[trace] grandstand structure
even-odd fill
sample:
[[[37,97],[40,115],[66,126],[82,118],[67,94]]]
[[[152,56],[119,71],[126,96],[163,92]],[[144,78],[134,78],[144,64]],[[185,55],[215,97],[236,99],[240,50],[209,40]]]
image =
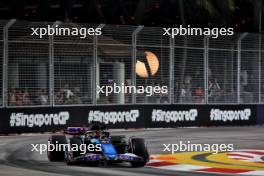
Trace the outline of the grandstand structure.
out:
[[[236,33],[232,36],[221,36],[214,38],[207,36],[177,36],[173,38],[163,35],[164,31],[162,27],[131,26],[125,25],[91,24],[33,22],[20,21],[12,19],[12,20],[0,20],[0,68],[0,86],[1,90],[0,97],[0,107],[7,107],[72,106],[116,105],[123,104],[129,105],[140,104],[260,104],[264,102],[264,44],[261,34],[247,33]],[[121,84],[130,85],[157,86],[168,86],[168,94],[155,94],[149,97],[142,94],[120,94],[108,96],[97,95],[97,85],[106,85],[114,82]],[[31,28],[45,27],[49,25],[57,25],[62,27],[91,28],[102,27],[102,35],[83,38],[76,36],[45,36],[41,38],[31,35]],[[159,68],[155,75],[144,78],[136,75],[136,61],[144,61],[146,51],[154,53],[159,61]]]

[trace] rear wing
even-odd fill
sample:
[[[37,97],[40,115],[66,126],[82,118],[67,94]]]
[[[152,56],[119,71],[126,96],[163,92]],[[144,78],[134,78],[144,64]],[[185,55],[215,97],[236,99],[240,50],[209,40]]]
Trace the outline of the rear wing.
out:
[[[65,129],[64,132],[65,134],[74,135],[80,135],[84,134],[88,131],[90,130],[86,127],[67,127],[66,131]]]

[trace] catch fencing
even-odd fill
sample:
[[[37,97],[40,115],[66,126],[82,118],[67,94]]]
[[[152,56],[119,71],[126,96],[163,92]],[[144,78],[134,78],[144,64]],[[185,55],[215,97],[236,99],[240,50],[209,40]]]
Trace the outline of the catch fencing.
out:
[[[95,105],[166,104],[260,104],[264,102],[264,75],[263,42],[261,34],[243,33],[236,33],[232,36],[221,36],[214,38],[203,36],[177,36],[173,38],[163,35],[164,31],[162,27],[155,27],[97,24],[81,24],[57,22],[53,23],[41,22],[27,22],[15,20],[1,21],[0,22],[0,62],[1,66],[0,84],[1,88],[0,99],[0,107],[72,106]],[[31,28],[47,27],[47,25],[72,28],[102,28],[102,35],[82,38],[78,36],[40,36],[31,35]],[[97,93],[98,86],[114,84],[113,82],[119,85],[140,86],[167,86],[168,93],[156,94],[150,96],[140,93],[129,94],[125,93],[106,96]],[[151,62],[145,59],[148,55],[153,54],[158,59]],[[151,67],[156,69],[155,74]]]

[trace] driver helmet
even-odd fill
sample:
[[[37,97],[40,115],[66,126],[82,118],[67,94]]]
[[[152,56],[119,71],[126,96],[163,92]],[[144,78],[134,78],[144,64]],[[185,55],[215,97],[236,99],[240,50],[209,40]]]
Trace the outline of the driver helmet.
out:
[[[96,138],[100,138],[101,136],[101,130],[99,126],[97,125],[92,125],[90,129],[92,132],[93,132],[91,137]]]

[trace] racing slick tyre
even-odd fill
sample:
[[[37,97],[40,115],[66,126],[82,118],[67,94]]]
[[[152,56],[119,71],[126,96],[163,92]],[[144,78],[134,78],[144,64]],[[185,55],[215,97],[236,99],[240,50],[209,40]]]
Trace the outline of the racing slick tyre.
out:
[[[64,156],[64,151],[55,151],[57,150],[49,151],[48,149],[47,154],[47,156],[50,162],[51,161],[63,161],[65,159]],[[48,142],[49,141],[51,145],[67,144],[67,141],[65,135],[53,135],[49,138]]]
[[[149,158],[149,154],[145,143],[145,140],[141,138],[131,138],[130,143],[130,145],[132,153],[140,157],[142,157],[143,160],[141,161],[135,161],[131,162],[132,167],[141,167],[146,166],[144,165],[148,162]]]
[[[74,157],[75,158],[81,155],[81,151],[80,150],[74,151],[70,151],[72,150],[67,148],[65,152],[65,158],[67,165],[72,165],[76,163],[76,161],[74,161]],[[82,142],[81,138],[77,137],[71,137],[69,143],[70,141],[70,147],[72,148],[78,146],[78,149],[80,149],[80,147],[82,143]]]

